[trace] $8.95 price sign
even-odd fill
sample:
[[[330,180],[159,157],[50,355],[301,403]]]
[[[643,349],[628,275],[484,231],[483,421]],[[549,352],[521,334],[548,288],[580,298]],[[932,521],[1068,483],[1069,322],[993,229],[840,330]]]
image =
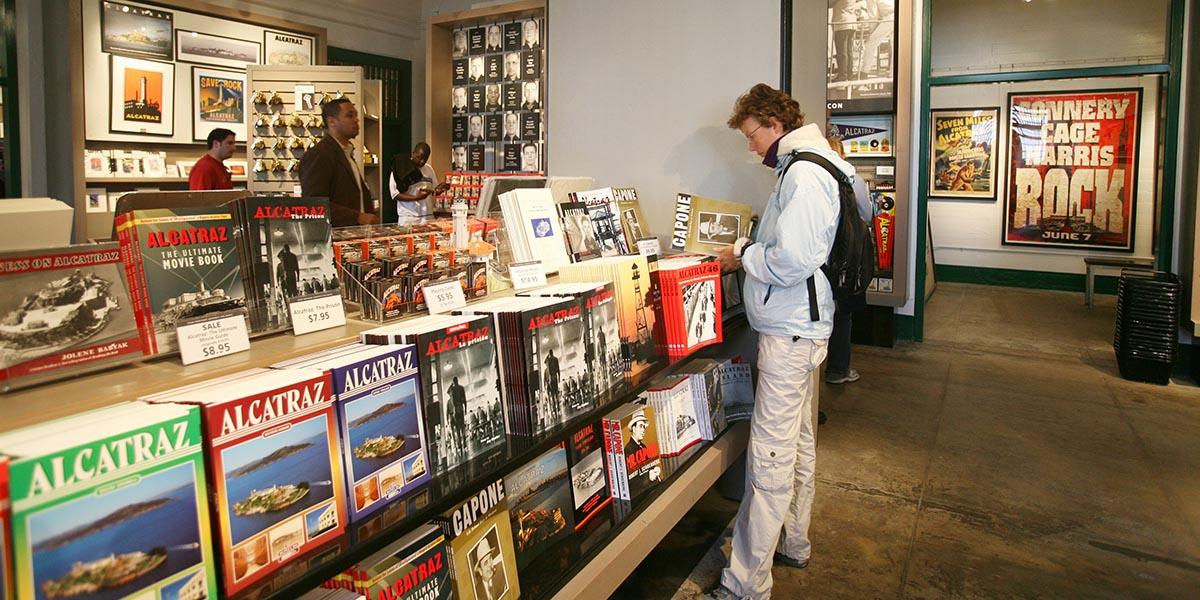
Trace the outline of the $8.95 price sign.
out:
[[[336,293],[303,297],[289,303],[294,334],[299,335],[344,325],[346,321],[344,308],[340,294]]]
[[[245,314],[242,310],[183,322],[176,329],[182,361],[184,365],[200,362],[247,350],[250,346]]]

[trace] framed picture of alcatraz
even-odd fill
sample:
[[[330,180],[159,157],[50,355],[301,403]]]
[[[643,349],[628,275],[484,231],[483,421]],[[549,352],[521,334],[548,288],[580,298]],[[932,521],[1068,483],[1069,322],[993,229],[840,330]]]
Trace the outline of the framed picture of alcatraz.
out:
[[[176,30],[176,59],[182,61],[244,69],[249,64],[256,64],[260,61],[261,45],[258,41],[250,41],[185,30]]]
[[[233,131],[238,141],[246,141],[245,106],[245,82],[246,76],[244,72],[211,68],[199,66],[192,66],[193,140],[204,141],[213,129],[224,128]]]
[[[173,61],[174,14],[166,10],[136,6],[117,2],[103,1],[101,7],[101,52],[169,61]]]
[[[314,64],[314,38],[290,32],[281,32],[266,30],[264,36],[265,64],[270,65],[293,66],[308,66]]]
[[[170,137],[174,135],[174,64],[115,55],[110,55],[110,132]]]

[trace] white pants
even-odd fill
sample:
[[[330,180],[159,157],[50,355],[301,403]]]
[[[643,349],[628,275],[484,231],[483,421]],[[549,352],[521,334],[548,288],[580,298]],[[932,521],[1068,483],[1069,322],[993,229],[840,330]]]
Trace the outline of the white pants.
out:
[[[812,411],[813,387],[811,373],[825,358],[828,340],[760,335],[757,362],[759,377],[752,420],[747,462],[747,481],[744,495],[735,521],[730,564],[722,573],[721,584],[739,597],[757,600],[769,598],[772,585],[771,569],[775,550],[800,561],[808,559],[811,551],[808,533],[814,494],[815,446]]]

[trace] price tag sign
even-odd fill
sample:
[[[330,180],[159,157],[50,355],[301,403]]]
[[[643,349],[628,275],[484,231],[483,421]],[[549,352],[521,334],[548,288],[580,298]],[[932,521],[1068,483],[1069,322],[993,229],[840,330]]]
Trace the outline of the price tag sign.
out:
[[[244,310],[216,314],[181,322],[176,329],[182,362],[186,365],[248,350],[250,346]]]
[[[299,335],[341,326],[347,323],[342,298],[338,292],[301,297],[289,302],[289,309],[293,326],[294,335]]]
[[[424,298],[430,314],[440,314],[463,308],[466,304],[461,282],[457,278],[453,278],[427,284],[423,288]]]
[[[644,256],[657,255],[662,255],[660,240],[656,237],[638,239],[636,243],[639,254]]]
[[[895,167],[891,165],[880,165],[876,167],[876,175],[885,176],[894,176],[895,172]]]
[[[545,286],[546,280],[545,269],[540,261],[534,261],[530,262],[510,264],[509,271],[513,288],[518,291],[528,289]]]

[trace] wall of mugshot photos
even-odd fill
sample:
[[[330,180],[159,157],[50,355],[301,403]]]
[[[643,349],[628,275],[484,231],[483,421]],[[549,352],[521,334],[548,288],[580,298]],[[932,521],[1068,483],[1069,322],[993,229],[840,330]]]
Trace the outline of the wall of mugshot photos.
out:
[[[544,63],[545,20],[541,17],[517,20],[499,20],[455,28],[452,33],[451,141],[452,145],[451,170],[474,172],[540,172],[544,170],[545,128]]]

